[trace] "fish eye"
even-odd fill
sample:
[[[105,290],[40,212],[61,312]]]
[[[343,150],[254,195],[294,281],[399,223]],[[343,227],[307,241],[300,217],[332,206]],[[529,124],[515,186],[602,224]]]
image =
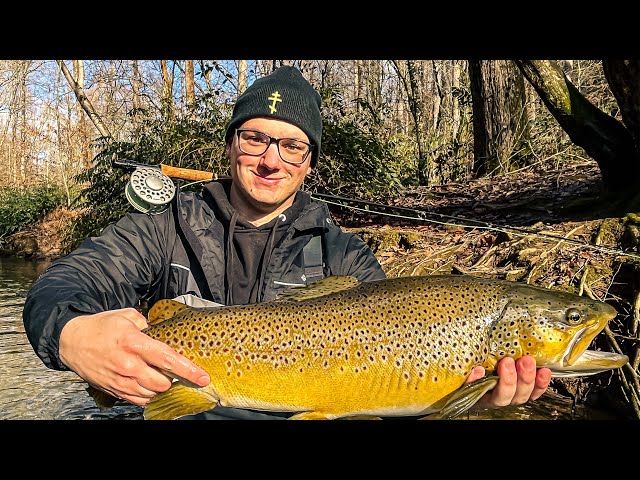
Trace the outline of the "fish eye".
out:
[[[580,322],[582,316],[580,312],[576,309],[575,308],[571,308],[567,310],[566,315],[566,320],[571,324],[576,324]]]

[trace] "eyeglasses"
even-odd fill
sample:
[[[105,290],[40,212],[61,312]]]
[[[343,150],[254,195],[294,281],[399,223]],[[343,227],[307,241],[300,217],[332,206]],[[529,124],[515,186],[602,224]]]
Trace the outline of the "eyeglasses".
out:
[[[301,140],[290,138],[276,138],[259,131],[236,129],[236,133],[238,140],[238,148],[244,153],[249,155],[258,156],[265,153],[272,143],[276,143],[278,152],[281,159],[285,162],[291,164],[303,164],[315,146]]]

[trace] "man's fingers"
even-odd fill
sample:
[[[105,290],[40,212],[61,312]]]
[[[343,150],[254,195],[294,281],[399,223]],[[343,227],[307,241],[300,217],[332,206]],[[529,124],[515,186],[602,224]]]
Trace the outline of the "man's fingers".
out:
[[[210,382],[210,377],[206,371],[178,353],[173,349],[162,342],[153,339],[148,336],[148,344],[138,346],[138,352],[142,360],[164,372],[170,377],[183,379],[196,385],[201,386],[205,386]]]
[[[148,397],[145,396],[145,397],[133,395],[124,394],[120,396],[122,399],[132,403],[136,405],[144,407],[151,400],[152,396]]]
[[[163,392],[169,389],[172,383],[172,377],[164,374],[153,367],[148,366],[141,375],[137,377],[136,381],[143,391],[141,391],[141,396],[144,396],[147,392],[156,393]]]
[[[498,406],[505,406],[510,404],[516,392],[518,384],[518,378],[514,359],[509,357],[505,357],[497,364],[497,373],[499,377],[499,381],[495,388],[490,392],[493,405]]]
[[[131,321],[141,330],[148,326],[147,319],[139,311],[134,308],[126,308],[121,310],[121,314],[126,318]]]
[[[545,392],[549,385],[551,378],[551,372],[549,368],[543,368],[537,369],[536,361],[533,357],[526,355],[515,361],[510,357],[505,357],[498,362],[496,369],[499,380],[496,386],[484,395],[477,404],[477,408],[491,408],[512,405],[519,405],[538,398]],[[465,384],[481,377],[481,370],[476,371],[477,366],[468,377]]]
[[[133,379],[128,379],[127,384],[116,387],[108,388],[104,388],[93,385],[95,388],[104,392],[113,397],[123,400],[125,400],[140,406],[144,406],[155,396],[157,392],[149,390],[141,386]]]
[[[517,374],[517,387],[510,404],[519,405],[529,401],[535,386],[536,378],[536,362],[531,356],[526,356],[519,358],[515,365]]]
[[[529,400],[536,400],[545,392],[549,385],[551,380],[552,375],[550,369],[545,367],[538,369],[535,379],[535,385],[532,393]]]
[[[485,375],[485,371],[484,367],[480,366],[475,366],[467,378],[465,382],[465,384],[471,383],[472,382],[481,378]]]

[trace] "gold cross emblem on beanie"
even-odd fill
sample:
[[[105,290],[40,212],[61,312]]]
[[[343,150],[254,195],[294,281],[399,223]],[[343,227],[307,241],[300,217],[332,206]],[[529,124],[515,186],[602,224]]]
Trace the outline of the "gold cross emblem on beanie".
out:
[[[278,91],[276,91],[271,94],[273,95],[267,98],[272,101],[271,105],[269,106],[270,112],[272,114],[276,112],[276,104],[277,102],[281,102],[282,100]]]

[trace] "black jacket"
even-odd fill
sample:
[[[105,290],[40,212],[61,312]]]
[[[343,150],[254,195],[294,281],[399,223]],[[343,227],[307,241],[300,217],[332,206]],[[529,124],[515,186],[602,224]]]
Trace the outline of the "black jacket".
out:
[[[87,239],[72,253],[53,262],[34,283],[27,295],[23,312],[23,319],[27,336],[36,353],[47,367],[59,370],[69,370],[59,359],[59,339],[61,330],[67,322],[76,316],[127,307],[136,307],[142,299],[151,304],[162,298],[172,298],[189,293],[224,305],[229,299],[229,283],[233,281],[228,252],[230,220],[217,203],[224,191],[222,182],[210,182],[199,192],[179,192],[169,209],[158,215],[128,213],[117,222],[106,227],[100,236]],[[303,247],[316,235],[322,239],[323,276],[352,275],[363,281],[382,279],[385,275],[375,256],[359,236],[344,232],[333,223],[327,205],[311,200],[308,194],[299,191],[296,197],[296,208],[287,210],[298,214],[286,222],[287,227],[266,244],[274,247],[265,254],[266,263],[260,267],[262,281],[257,290],[257,301],[273,300],[279,291],[293,285],[306,284]]]

